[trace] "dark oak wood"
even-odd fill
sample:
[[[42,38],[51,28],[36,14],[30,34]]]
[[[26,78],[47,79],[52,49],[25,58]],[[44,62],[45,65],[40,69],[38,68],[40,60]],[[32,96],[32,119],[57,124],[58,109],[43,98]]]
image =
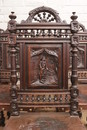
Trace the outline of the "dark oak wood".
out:
[[[77,83],[77,73],[78,75],[78,82],[81,83],[87,83],[87,70],[86,72],[87,66],[87,51],[86,53],[87,47],[87,33],[83,25],[74,20],[76,18],[75,14],[73,14],[71,23],[69,24],[66,23],[62,21],[58,14],[53,9],[45,7],[40,7],[31,11],[27,20],[22,20],[21,24],[15,23],[15,20],[16,16],[12,13],[10,16],[11,19],[8,24],[8,29],[5,31],[1,30],[0,33],[0,48],[1,52],[0,59],[0,82],[10,82],[10,74],[12,78],[13,76],[14,81],[12,81],[12,85],[13,87],[15,83],[15,90],[11,87],[12,89],[12,100],[16,99],[16,103],[18,98],[18,104],[19,109],[23,108],[36,107],[41,107],[41,106],[45,107],[51,105],[49,106],[56,107],[67,107],[67,106],[72,110],[71,114],[76,114],[77,112],[78,103],[77,98],[78,94]],[[72,83],[71,92],[68,85],[68,78],[70,79],[72,73]],[[71,93],[72,100],[69,101],[70,97],[66,94],[66,90],[68,90],[68,94],[70,95]],[[16,88],[18,87],[16,85],[19,78],[20,78],[20,87]],[[45,105],[44,99],[49,103]],[[11,48],[11,58],[8,52],[10,52]],[[58,97],[58,101],[54,102],[56,101],[53,99],[57,99]],[[45,65],[45,67],[42,67],[41,64]],[[34,104],[35,101],[39,105]],[[21,76],[17,77],[18,73]],[[17,92],[17,96],[16,93],[16,89],[18,89]],[[73,69],[71,74],[71,68]],[[78,68],[78,73],[77,70],[77,66]],[[53,97],[52,94],[52,90],[53,92]],[[13,109],[14,109],[15,112],[15,106]],[[78,47],[78,43],[79,41],[79,45]],[[62,95],[61,91],[63,91]],[[27,102],[29,102],[31,102],[29,104]],[[41,94],[37,93],[40,92]],[[58,92],[58,96],[57,93],[55,93]],[[76,44],[74,43],[77,42]],[[13,68],[10,67],[12,66]],[[27,100],[26,102],[24,101]],[[31,101],[34,100],[33,102]],[[67,104],[66,102],[67,99]]]
[[[77,85],[78,81],[77,68],[77,51],[78,53],[77,47],[79,43],[79,38],[80,37],[76,36],[76,34],[78,31],[79,26],[77,20],[76,22],[77,17],[73,11],[73,16],[71,16],[72,22],[71,23],[71,27],[72,35],[71,40],[72,54],[72,68],[71,83],[72,83],[71,90],[71,112],[70,110],[71,115],[78,115],[78,111],[77,113],[78,107],[78,100],[77,99],[79,91],[78,90]]]
[[[0,30],[0,54],[1,52],[0,57],[0,83],[9,83],[10,81],[10,68],[11,66],[10,59],[11,61],[10,56],[10,49],[8,43],[9,45],[9,40],[10,34],[8,30],[8,29],[5,31],[1,29]],[[79,70],[78,73],[78,79],[80,80],[78,80],[80,84],[84,84],[87,83],[87,55],[86,57],[87,53],[86,51],[87,49],[87,33],[85,27],[81,24],[79,22],[79,30],[77,34],[78,36],[79,34],[79,44],[80,42],[78,49],[78,66]],[[41,32],[44,32],[45,30],[45,28],[46,28],[50,29],[49,28],[55,29],[54,32],[55,39],[54,40],[52,35],[50,38],[51,39],[50,43],[54,42],[56,43],[60,42],[60,40],[57,39],[61,39],[61,43],[62,42],[66,42],[66,39],[62,39],[58,36],[56,32],[57,32],[57,24],[60,24],[60,26],[62,29],[67,29],[65,37],[63,31],[62,34],[65,38],[66,35],[67,37],[70,35],[71,35],[68,29],[70,29],[69,24],[67,24],[67,25],[60,20],[58,20],[59,16],[55,15],[58,18],[56,18],[57,23],[55,24],[52,23],[52,22],[48,24],[49,23],[45,23],[45,27],[43,23],[39,23],[41,24],[39,26],[38,23],[35,22],[34,25],[31,21],[28,26],[31,29],[36,29],[37,33],[38,31],[37,38],[36,36],[33,41],[33,38],[30,38],[30,42],[33,44],[35,40],[37,43],[37,44],[41,42],[39,40],[43,39],[43,37],[38,37],[39,31],[39,27],[41,30],[41,28],[43,29],[44,27],[44,31]],[[19,31],[17,33],[21,38],[21,42],[28,43],[28,37],[29,33],[27,33],[27,28],[25,32],[25,35]],[[18,68],[17,71],[19,71],[19,66],[20,68],[19,61],[19,53],[20,47],[16,47],[17,53],[18,51],[16,59],[17,65],[16,67]],[[22,27],[21,26],[20,24],[16,24],[17,28],[26,28],[27,27],[26,24],[28,21],[28,19],[26,22],[22,21]],[[45,41],[42,41],[46,44],[48,41],[48,39],[44,36]],[[72,49],[68,49],[70,50],[67,50],[67,57],[69,56],[69,51]],[[26,40],[25,42],[24,36],[27,36]],[[70,40],[68,37],[67,41],[68,42],[70,42]],[[70,57],[70,63],[71,61],[71,56]],[[61,23],[62,23],[64,24],[61,25]],[[23,34],[23,39],[22,37]],[[18,43],[18,38],[17,41]],[[69,64],[69,59],[68,62]],[[70,73],[68,74],[70,75]],[[70,78],[70,76],[68,77]],[[58,22],[59,21],[61,22]],[[71,52],[70,54],[71,55]]]
[[[15,20],[16,16],[15,15],[9,15],[9,17],[11,20],[9,22],[9,31],[11,34],[9,40],[9,45],[11,49],[10,51],[11,55],[11,88],[10,92],[11,96],[11,104],[10,102],[11,107],[12,115],[19,115],[18,109],[17,98],[17,84],[16,86],[17,81],[16,68],[16,51],[15,47],[16,45],[15,46],[16,42],[15,30],[16,32],[15,27]],[[13,14],[13,12],[11,13]]]
[[[72,22],[69,24],[63,23],[58,15],[55,15],[55,11],[54,10],[50,10],[45,7],[41,7],[43,8],[38,8],[32,11],[31,15],[30,15],[26,21],[24,21],[20,24],[16,24],[15,20],[16,18],[13,11],[9,17],[11,19],[8,24],[8,29],[10,33],[10,39],[9,37],[10,42],[9,44],[11,48],[11,81],[12,85],[11,90],[11,99],[12,97],[11,103],[12,115],[15,115],[14,116],[19,114],[18,108],[22,108],[37,107],[66,107],[70,107],[70,114],[75,116],[78,115],[78,103],[77,98],[78,94],[77,83],[77,50],[78,52],[77,46],[79,42],[79,37],[76,35],[79,29],[79,25],[77,21],[74,21],[78,18],[77,17],[73,12],[73,16],[71,16]],[[68,86],[68,67],[69,67],[67,63],[67,45],[69,45],[69,43],[72,48],[72,74],[71,78],[72,86],[69,91]],[[16,81],[17,83],[16,68],[16,50],[15,48],[18,43],[20,47],[20,59],[21,57],[20,64],[20,87],[18,91],[17,90]],[[33,23],[36,22],[38,23]]]
[[[0,111],[4,109],[10,111],[11,111],[10,108],[10,85],[8,84],[0,84]],[[86,101],[87,97],[87,85],[78,85],[79,91],[79,109],[85,109],[86,111],[87,107],[87,99]],[[27,110],[30,111],[28,110],[32,108],[26,109],[28,108],[23,108],[23,110]],[[67,104],[66,109],[67,110],[69,106]],[[20,109],[21,110],[22,110],[21,106]],[[27,99],[26,96],[25,99]],[[3,96],[4,94],[4,98]],[[83,89],[84,88],[86,89]],[[49,90],[48,91],[49,93]],[[56,97],[55,98],[56,100]]]
[[[86,130],[86,129],[78,117],[71,117],[67,114],[69,113],[60,113],[52,112],[54,113],[50,112],[38,112],[34,113],[32,112],[30,113],[22,114],[18,117],[11,117],[7,123],[4,129],[5,130],[16,130],[14,129],[20,130],[18,129],[22,130],[26,129],[26,130],[30,129],[41,130],[47,129],[47,130],[51,129],[49,130],[75,130],[73,129],[78,130]]]

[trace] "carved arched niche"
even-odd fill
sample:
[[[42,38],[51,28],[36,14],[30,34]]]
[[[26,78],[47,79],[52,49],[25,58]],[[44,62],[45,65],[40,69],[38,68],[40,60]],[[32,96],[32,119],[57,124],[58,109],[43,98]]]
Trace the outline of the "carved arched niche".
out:
[[[49,22],[47,23],[52,22],[62,23],[62,22],[57,12],[53,9],[48,7],[42,6],[43,7],[36,8],[33,10],[29,12],[29,16],[26,21],[22,21],[22,23],[28,23],[35,22],[42,23],[46,23]]]

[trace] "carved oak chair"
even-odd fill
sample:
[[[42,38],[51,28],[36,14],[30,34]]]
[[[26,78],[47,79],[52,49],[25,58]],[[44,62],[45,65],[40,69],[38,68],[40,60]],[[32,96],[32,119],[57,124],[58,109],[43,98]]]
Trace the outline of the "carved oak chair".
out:
[[[77,47],[79,43],[79,38],[78,33],[79,27],[79,23],[76,21],[77,17],[74,12],[72,16],[71,17],[72,20],[70,24],[63,22],[60,18],[58,14],[55,10],[42,6],[44,7],[37,8],[33,10],[29,13],[29,16],[25,22],[24,20],[19,24],[18,25],[15,21],[16,17],[12,11],[12,13],[9,17],[11,19],[8,24],[8,28],[10,33],[9,42],[9,44],[11,48],[11,83],[12,81],[11,90],[11,105],[12,115],[19,115],[19,112],[21,108],[25,109],[41,107],[54,107],[59,108],[63,107],[64,108],[69,107],[70,109],[70,114],[73,115],[78,115],[78,103],[77,96],[78,98],[77,78],[78,80],[77,73],[77,54],[78,50]],[[16,50],[15,48],[18,44],[20,48],[20,87],[17,91],[17,87],[16,83],[17,81],[16,68]],[[69,63],[68,65],[69,56],[68,51],[70,45],[72,49],[72,74],[71,79],[72,85],[69,89],[68,84],[68,71]]]
[[[79,24],[77,20],[76,22],[77,17],[74,11],[72,16],[71,17],[72,20],[70,24],[66,24],[68,23],[62,21],[56,11],[50,8],[46,7],[42,6],[44,7],[40,7],[33,10],[29,13],[29,17],[24,22],[24,20],[19,24],[15,22],[16,17],[13,11],[9,17],[11,19],[8,24],[8,29],[10,33],[9,41],[9,45],[11,49],[11,103],[11,114],[12,116],[16,116],[20,115],[20,109],[27,110],[29,110],[29,108],[44,108],[48,107],[59,108],[69,108],[70,110],[70,115],[77,116],[78,116],[78,94],[79,92],[77,86],[78,79],[77,72],[77,56],[78,50],[77,48],[79,44],[79,35],[78,37]],[[20,86],[18,90],[16,85],[17,81],[16,68],[16,49],[15,49],[17,45],[19,45],[20,51],[20,56],[19,60],[20,64]],[[72,69],[71,82],[72,84],[70,88],[68,87],[68,83],[69,53],[69,49],[71,46],[72,59],[71,63],[72,65]]]

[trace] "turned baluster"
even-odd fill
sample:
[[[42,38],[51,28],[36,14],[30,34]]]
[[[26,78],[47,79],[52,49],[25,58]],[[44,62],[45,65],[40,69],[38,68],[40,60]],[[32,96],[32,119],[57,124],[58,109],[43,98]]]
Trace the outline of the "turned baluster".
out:
[[[16,20],[15,22],[16,16],[15,17],[14,12],[11,12],[11,15],[9,15],[10,20],[11,19],[8,24],[8,29],[10,33],[9,42],[10,49],[11,63],[11,90],[10,88],[11,101],[10,106],[11,104],[11,115],[14,116],[18,116],[19,114],[17,100],[17,84],[16,86],[17,81],[16,68],[16,54],[17,52],[15,48],[16,46],[16,34],[15,36],[16,30],[16,25],[15,27],[16,22]]]
[[[76,17],[75,12],[73,12],[73,15],[71,17],[72,21],[71,22],[71,30],[72,34],[71,38],[71,42],[72,52],[71,50],[72,56],[72,69],[71,82],[72,84],[70,92],[71,92],[71,96],[70,103],[71,101],[70,113],[71,115],[76,116],[78,115],[78,93],[79,93],[77,85],[78,83],[77,67],[77,57],[78,51],[79,37],[76,35],[78,31],[79,26],[77,20],[76,22],[77,16]]]

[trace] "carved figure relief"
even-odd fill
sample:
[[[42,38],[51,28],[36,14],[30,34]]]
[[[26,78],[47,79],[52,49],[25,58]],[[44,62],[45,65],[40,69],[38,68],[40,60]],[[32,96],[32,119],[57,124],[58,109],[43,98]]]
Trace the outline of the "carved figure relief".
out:
[[[33,76],[31,76],[32,78],[31,83],[32,81],[31,85],[58,85],[58,57],[57,50],[52,49],[48,48],[50,49],[46,48],[41,48],[43,49],[37,49],[39,50],[32,49],[31,52],[31,68],[33,65],[33,70],[31,74]]]
[[[49,74],[47,74],[48,70],[46,61],[46,57],[44,56],[42,56],[40,60],[40,62],[39,66],[40,70],[39,79],[40,83],[44,84],[46,80],[46,76]]]

